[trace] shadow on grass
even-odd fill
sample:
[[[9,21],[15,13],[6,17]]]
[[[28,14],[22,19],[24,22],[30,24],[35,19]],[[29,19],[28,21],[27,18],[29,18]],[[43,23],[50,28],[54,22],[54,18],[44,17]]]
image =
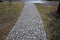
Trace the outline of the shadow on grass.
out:
[[[47,25],[51,35],[51,39],[49,40],[60,40],[60,18],[57,16],[59,16],[58,13],[51,12],[53,13],[51,13],[47,16],[53,20],[47,20],[49,21],[48,25]]]

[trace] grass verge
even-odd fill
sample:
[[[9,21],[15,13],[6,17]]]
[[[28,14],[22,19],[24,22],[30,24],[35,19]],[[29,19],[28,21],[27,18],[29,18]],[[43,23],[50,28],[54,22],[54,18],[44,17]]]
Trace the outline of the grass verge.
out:
[[[35,6],[36,6],[38,10],[40,15],[42,18],[44,22],[43,24],[46,26],[44,27],[46,31],[48,40],[59,40],[60,38],[59,39],[59,35],[60,31],[59,33],[60,27],[59,29],[60,24],[59,21],[60,23],[59,19],[57,19],[53,16],[55,15],[50,15],[53,14],[54,11],[55,13],[58,5],[52,5],[40,4],[35,4]]]
[[[13,2],[10,6],[8,2],[7,3],[5,2],[1,2],[0,5],[0,40],[5,40],[7,36],[7,35],[13,26],[14,24],[15,26],[15,23],[22,11],[24,4],[25,3],[17,3],[13,4]]]

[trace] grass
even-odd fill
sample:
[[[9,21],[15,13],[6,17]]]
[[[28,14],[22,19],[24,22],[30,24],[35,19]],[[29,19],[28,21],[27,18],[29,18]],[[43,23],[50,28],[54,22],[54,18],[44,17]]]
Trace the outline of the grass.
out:
[[[35,4],[35,7],[36,5],[38,12],[39,10],[39,13],[41,16],[44,22],[42,23],[46,26],[43,28],[45,28],[47,35],[48,40],[59,40],[60,38],[59,39],[59,34],[57,33],[60,33],[59,31],[60,27],[59,29],[60,24],[59,21],[60,23],[59,19],[57,19],[52,15],[50,15],[54,13],[52,12],[56,12],[57,8],[58,5],[54,5],[56,6],[52,5],[40,4]]]
[[[8,2],[7,3],[5,2],[1,2],[0,5],[0,40],[5,40],[7,36],[7,35],[13,26],[14,24],[15,26],[16,21],[21,13],[22,11],[22,9],[24,5],[24,3],[17,3],[13,4],[13,2],[10,6]]]

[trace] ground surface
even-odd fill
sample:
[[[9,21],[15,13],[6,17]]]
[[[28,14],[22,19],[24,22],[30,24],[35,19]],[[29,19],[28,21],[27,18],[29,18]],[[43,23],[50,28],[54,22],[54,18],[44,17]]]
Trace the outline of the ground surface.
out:
[[[22,10],[24,4],[22,3],[14,4],[10,6],[9,4],[5,3],[0,3],[0,40],[5,40],[5,39],[7,35],[11,29],[15,24],[17,19],[18,19],[18,17],[20,14]],[[42,4],[38,4],[36,5],[40,15],[41,15],[42,18],[44,22],[43,22],[45,26],[44,27],[46,31],[48,39],[49,40],[60,40],[60,35],[59,37],[60,33],[60,30],[59,32],[60,28],[60,24],[59,21],[60,23],[60,18],[56,18],[53,14],[53,12],[57,11],[55,9],[57,8],[55,4],[54,6],[52,5],[53,6],[49,5],[51,6],[48,5],[43,4],[45,5]]]
[[[45,34],[44,26],[42,22],[41,17],[39,14],[39,13],[36,8],[34,4],[30,3],[25,3],[25,5],[19,18],[17,21],[17,22],[8,35],[6,40],[47,40],[46,33]]]
[[[59,22],[60,18],[54,17],[57,16],[56,9],[57,9],[57,5],[52,5],[40,4],[36,4],[36,6],[39,12],[40,12],[40,16],[41,15],[44,22],[45,28],[47,34],[48,40],[60,40],[60,33],[59,35],[60,31],[60,20]]]
[[[6,37],[9,32],[15,23],[19,16],[22,10],[24,4],[22,3],[18,3],[10,5],[8,4],[10,3],[1,2],[0,5],[0,40],[5,40]]]

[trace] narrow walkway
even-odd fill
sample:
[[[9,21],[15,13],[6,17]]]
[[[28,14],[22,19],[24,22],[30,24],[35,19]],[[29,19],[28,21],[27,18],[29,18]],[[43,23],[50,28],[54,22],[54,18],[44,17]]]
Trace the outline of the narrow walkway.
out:
[[[25,5],[19,18],[17,22],[12,29],[8,35],[6,40],[47,40],[46,35],[43,24],[42,23],[41,17],[38,12],[34,4],[30,3],[25,3]]]

